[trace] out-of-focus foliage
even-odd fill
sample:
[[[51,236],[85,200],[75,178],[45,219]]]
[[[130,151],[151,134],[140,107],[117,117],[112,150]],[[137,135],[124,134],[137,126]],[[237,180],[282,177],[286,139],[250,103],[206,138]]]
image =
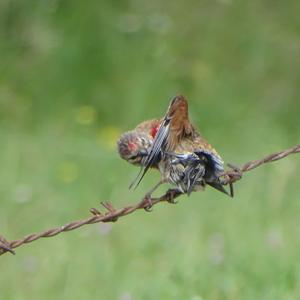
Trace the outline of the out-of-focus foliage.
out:
[[[215,145],[226,161],[238,164],[299,143],[300,87],[300,2],[295,0],[281,1],[202,0],[176,1],[39,1],[1,0],[0,9],[0,233],[11,239],[87,216],[89,208],[109,199],[117,206],[137,201],[158,178],[158,174],[149,175],[135,192],[128,191],[128,186],[138,170],[119,159],[115,149],[115,142],[121,132],[130,129],[142,120],[162,116],[172,96],[181,93],[189,98],[191,118],[208,140]],[[0,299],[85,299],[89,298],[126,300],[145,299],[188,299],[192,300],[223,299],[298,299],[300,292],[299,175],[300,157],[294,156],[250,172],[236,186],[236,198],[232,200],[212,190],[182,198],[177,206],[160,205],[150,214],[139,212],[114,224],[95,225],[47,240],[40,241],[18,249],[16,258],[8,255],[1,257]]]

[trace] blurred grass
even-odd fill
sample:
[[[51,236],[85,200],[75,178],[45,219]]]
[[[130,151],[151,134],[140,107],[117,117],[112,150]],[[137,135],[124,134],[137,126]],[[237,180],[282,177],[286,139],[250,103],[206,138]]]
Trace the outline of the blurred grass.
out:
[[[12,239],[87,216],[89,208],[104,200],[110,200],[118,207],[137,201],[157,178],[159,174],[149,174],[143,185],[134,192],[128,191],[128,184],[138,171],[119,159],[114,147],[115,141],[120,132],[130,129],[142,120],[163,115],[171,96],[181,92],[189,98],[191,118],[205,136],[215,145],[226,161],[238,164],[299,143],[300,41],[299,2],[222,0],[216,1],[117,1],[22,1],[2,0],[0,4],[0,172],[0,233]],[[299,245],[299,158],[294,156],[251,172],[236,186],[236,198],[231,200],[211,190],[182,198],[177,206],[162,205],[149,214],[140,212],[120,220],[115,224],[95,225],[19,248],[15,257],[8,255],[1,257],[0,299],[85,299],[91,297],[102,299],[186,299],[195,300],[218,299],[298,299],[300,291]]]

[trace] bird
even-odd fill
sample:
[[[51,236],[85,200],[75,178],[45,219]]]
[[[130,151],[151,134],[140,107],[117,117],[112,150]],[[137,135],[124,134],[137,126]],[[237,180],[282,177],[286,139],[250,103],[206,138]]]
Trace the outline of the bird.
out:
[[[175,186],[178,191],[190,195],[192,191],[204,190],[207,184],[228,195],[233,197],[233,192],[228,193],[220,182],[219,178],[224,170],[224,163],[222,159],[215,149],[201,136],[189,119],[188,112],[188,103],[185,97],[180,95],[173,98],[170,103],[164,118],[145,121],[140,124],[134,129],[122,135],[118,141],[118,148],[120,156],[124,159],[133,164],[141,166],[141,170],[133,184],[138,185],[150,168],[158,169],[161,174],[161,179],[144,197],[150,199],[153,192],[163,183],[170,183]]]

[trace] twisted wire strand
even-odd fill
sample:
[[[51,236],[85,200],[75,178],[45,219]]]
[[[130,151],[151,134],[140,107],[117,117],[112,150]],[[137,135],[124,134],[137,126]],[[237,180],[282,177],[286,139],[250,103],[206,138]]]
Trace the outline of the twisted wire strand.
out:
[[[20,239],[11,241],[7,241],[4,237],[0,235],[0,255],[8,252],[15,254],[14,249],[22,245],[30,243],[41,238],[52,237],[64,232],[75,230],[83,226],[101,222],[116,222],[119,218],[130,214],[140,209],[147,209],[149,206],[149,201],[143,200],[136,204],[124,207],[125,208],[116,209],[108,202],[101,203],[106,210],[106,212],[102,213],[95,208],[90,209],[92,216],[83,220],[72,221],[62,226],[50,229],[43,232],[30,234]],[[273,162],[282,159],[291,154],[300,152],[300,144],[291,148],[271,154],[261,159],[247,162],[240,168],[229,165],[230,169],[222,174],[222,185],[231,184],[241,179],[243,173],[254,169],[266,163]],[[173,200],[182,194],[175,190],[170,189],[162,196],[158,198],[152,198],[150,201],[152,206],[165,201],[172,203],[177,203]]]

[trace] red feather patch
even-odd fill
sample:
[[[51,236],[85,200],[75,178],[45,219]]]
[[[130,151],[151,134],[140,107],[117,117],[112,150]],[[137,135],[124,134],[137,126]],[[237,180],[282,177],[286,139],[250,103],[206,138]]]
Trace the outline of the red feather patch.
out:
[[[157,124],[157,125],[151,128],[150,134],[154,139],[158,131],[160,124]]]
[[[128,148],[130,151],[134,151],[136,148],[136,144],[132,143],[134,142],[129,142],[128,144]]]

